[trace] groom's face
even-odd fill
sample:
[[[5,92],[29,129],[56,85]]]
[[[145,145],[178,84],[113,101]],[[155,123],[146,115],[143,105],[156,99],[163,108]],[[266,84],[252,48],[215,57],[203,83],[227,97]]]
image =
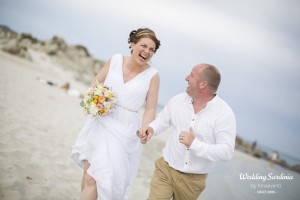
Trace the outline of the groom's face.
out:
[[[199,88],[200,81],[199,76],[199,69],[195,67],[194,67],[190,74],[184,79],[188,82],[188,88],[187,86],[186,92],[189,96],[193,97],[195,93]]]

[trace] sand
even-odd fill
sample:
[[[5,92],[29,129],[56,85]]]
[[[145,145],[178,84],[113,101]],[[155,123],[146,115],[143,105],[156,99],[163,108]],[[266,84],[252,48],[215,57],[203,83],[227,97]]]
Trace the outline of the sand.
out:
[[[49,80],[60,85],[68,81],[73,89],[83,92],[87,87],[72,79],[71,74],[54,66],[46,59],[42,59],[41,55],[35,54],[35,61],[31,62],[0,51],[0,72],[1,76],[0,83],[0,110],[1,114],[0,121],[0,200],[11,200],[28,199],[32,200],[49,199],[79,199],[80,193],[81,170],[71,159],[71,147],[77,137],[86,117],[79,105],[80,99],[67,93],[59,88],[51,86],[39,80]],[[299,186],[299,174],[294,173],[278,167],[270,168],[266,161],[259,160],[236,150],[233,160],[227,163],[218,163],[213,173],[208,176],[206,189],[199,199],[203,200],[212,199],[281,199],[297,199],[300,195],[297,186]],[[139,171],[136,179],[129,192],[129,200],[135,200],[146,199],[149,191],[149,184],[154,168],[154,161],[161,156],[161,150],[169,133],[167,130],[166,133],[152,139],[144,148]],[[278,174],[283,173],[292,175],[295,179],[286,181],[276,180],[275,182],[281,184],[281,189],[275,188],[276,194],[272,195],[259,195],[256,189],[252,189],[251,184],[260,184],[254,180],[250,181],[244,181],[239,178],[239,173],[250,173],[252,172],[265,174],[271,172]]]

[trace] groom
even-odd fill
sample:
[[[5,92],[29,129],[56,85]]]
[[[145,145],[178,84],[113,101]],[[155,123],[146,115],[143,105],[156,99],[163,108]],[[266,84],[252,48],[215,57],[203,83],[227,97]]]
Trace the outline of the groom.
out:
[[[204,189],[207,175],[212,169],[217,160],[227,161],[231,159],[233,155],[236,135],[236,122],[234,113],[228,104],[216,94],[221,78],[219,71],[216,67],[208,64],[198,64],[192,70],[185,80],[189,83],[185,93],[178,94],[170,100],[159,114],[157,118],[145,128],[139,130],[138,134],[142,143],[146,143],[152,136],[158,134],[171,126],[172,132],[162,152],[163,157],[155,161],[156,168],[151,181],[149,200],[163,199],[186,200],[196,200]]]

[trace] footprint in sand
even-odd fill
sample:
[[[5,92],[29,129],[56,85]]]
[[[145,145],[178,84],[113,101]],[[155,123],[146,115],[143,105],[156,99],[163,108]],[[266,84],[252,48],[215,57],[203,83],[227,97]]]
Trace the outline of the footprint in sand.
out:
[[[43,176],[35,171],[26,170],[26,177],[25,177],[27,182],[32,185],[37,184],[44,184],[48,182],[46,181],[48,181],[46,177]]]

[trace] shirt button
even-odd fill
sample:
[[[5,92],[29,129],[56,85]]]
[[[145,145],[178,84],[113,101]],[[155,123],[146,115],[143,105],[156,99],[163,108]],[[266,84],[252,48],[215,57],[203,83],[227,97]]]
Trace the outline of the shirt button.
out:
[[[193,122],[195,119],[192,119]]]
[[[189,150],[189,148],[186,149]]]
[[[187,162],[184,164],[187,165]]]

